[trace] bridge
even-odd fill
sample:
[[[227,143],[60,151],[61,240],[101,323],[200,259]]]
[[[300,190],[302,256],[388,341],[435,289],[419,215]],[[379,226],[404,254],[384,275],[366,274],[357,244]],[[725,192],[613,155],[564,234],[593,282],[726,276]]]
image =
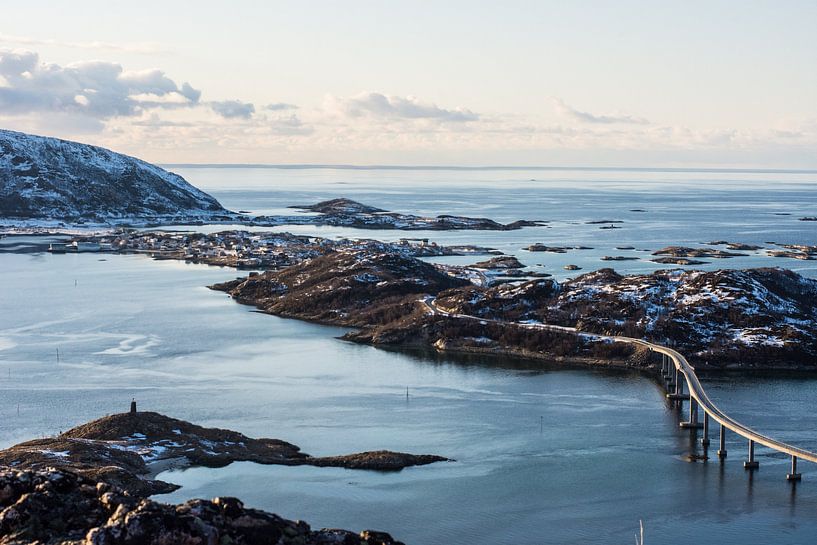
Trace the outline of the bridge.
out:
[[[473,320],[483,323],[494,323],[502,325],[511,325],[522,328],[564,332],[595,340],[603,340],[640,346],[660,355],[662,359],[661,376],[667,398],[678,403],[689,402],[688,420],[680,422],[680,426],[695,431],[702,429],[701,443],[706,450],[709,445],[710,421],[715,421],[719,426],[719,448],[716,455],[722,462],[727,456],[725,440],[728,430],[748,440],[748,458],[744,463],[744,467],[748,472],[758,469],[759,463],[755,458],[755,445],[759,444],[791,456],[791,470],[785,477],[790,481],[799,481],[802,475],[797,470],[797,464],[800,459],[817,463],[817,453],[812,452],[774,439],[759,433],[731,417],[718,408],[707,394],[695,372],[694,368],[683,355],[673,349],[640,339],[622,336],[603,335],[581,331],[571,327],[537,323],[516,322],[482,318],[470,315],[451,312],[439,306],[435,297],[427,296],[420,301],[430,313],[457,319]],[[699,419],[700,412],[704,414],[701,422]],[[687,393],[683,392],[686,383]]]

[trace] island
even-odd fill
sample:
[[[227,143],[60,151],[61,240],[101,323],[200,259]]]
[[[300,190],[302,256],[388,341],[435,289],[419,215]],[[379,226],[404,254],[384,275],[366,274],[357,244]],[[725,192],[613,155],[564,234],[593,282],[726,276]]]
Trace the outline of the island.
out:
[[[666,256],[674,258],[710,258],[723,259],[737,257],[745,257],[749,254],[728,251],[724,250],[708,248],[696,248],[680,246],[670,246],[653,252],[652,255],[657,256]]]
[[[415,455],[384,450],[329,457],[313,457],[300,451],[299,447],[278,439],[254,439],[234,431],[200,426],[153,412],[137,411],[133,401],[129,412],[111,415],[79,426],[53,437],[31,440],[0,451],[0,542],[12,544],[22,543],[131,545],[135,543],[208,543],[318,545],[336,544],[357,545],[403,545],[386,533],[370,530],[359,532],[337,529],[312,530],[305,522],[287,520],[273,514],[246,508],[237,498],[216,498],[212,500],[192,500],[180,505],[169,505],[151,500],[148,496],[175,490],[179,486],[154,479],[157,473],[171,467],[201,466],[220,467],[236,461],[250,461],[261,464],[300,465],[397,472],[403,468],[447,461],[443,456]]]
[[[21,469],[40,469],[52,467],[74,472],[89,478],[115,485],[135,498],[170,492],[180,487],[152,478],[159,472],[170,467],[222,467],[237,461],[248,461],[269,465],[306,465],[366,470],[391,471],[448,460],[437,455],[417,455],[383,450],[328,457],[313,457],[302,452],[298,446],[279,439],[255,439],[234,431],[200,426],[154,412],[136,411],[135,401],[130,412],[111,415],[73,428],[56,436],[28,441],[0,451],[0,465]]]

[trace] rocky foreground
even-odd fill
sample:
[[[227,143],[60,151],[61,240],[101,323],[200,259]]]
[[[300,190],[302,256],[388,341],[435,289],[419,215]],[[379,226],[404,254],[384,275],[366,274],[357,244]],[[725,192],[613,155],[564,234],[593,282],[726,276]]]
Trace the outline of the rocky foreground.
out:
[[[253,439],[235,431],[213,428],[206,428],[153,412],[132,412],[112,415],[79,426],[53,437],[28,441],[0,451],[0,465],[20,469],[41,469],[52,467],[75,472],[96,481],[102,481],[125,490],[134,497],[174,491],[179,486],[150,478],[169,461],[175,466],[222,467],[236,461],[249,461],[262,464],[295,465],[390,471],[447,460],[441,456],[408,454],[383,450],[331,457],[313,457],[300,451],[296,445],[277,439]]]
[[[212,500],[192,500],[180,505],[168,505],[136,497],[115,486],[68,471],[52,468],[35,470],[25,469],[0,468],[0,545],[38,544],[43,545],[303,545],[401,545],[387,533],[368,530],[358,533],[337,529],[312,530],[306,522],[288,520],[267,512],[246,508],[237,498],[216,498]]]
[[[817,369],[817,282],[787,270],[774,268],[704,272],[673,270],[658,271],[652,274],[624,276],[606,268],[559,283],[549,278],[502,284],[491,283],[486,270],[435,266],[406,255],[349,250],[334,252],[288,267],[213,286],[245,304],[251,304],[271,314],[360,328],[344,337],[352,341],[381,345],[518,356],[528,358],[643,367],[653,367],[655,362],[631,346],[599,340],[590,334],[625,335],[675,347],[699,367],[749,369]],[[542,323],[574,328],[589,335],[525,327]],[[430,296],[445,313],[432,312],[424,301]],[[485,321],[458,318],[457,314],[479,317]]]

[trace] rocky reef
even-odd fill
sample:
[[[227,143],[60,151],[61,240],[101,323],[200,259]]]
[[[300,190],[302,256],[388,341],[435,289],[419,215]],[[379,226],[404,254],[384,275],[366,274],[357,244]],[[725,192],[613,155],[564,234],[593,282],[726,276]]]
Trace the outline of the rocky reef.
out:
[[[368,470],[390,471],[447,460],[441,456],[408,454],[384,450],[321,458],[302,453],[296,445],[277,439],[255,439],[234,431],[200,426],[153,412],[130,412],[112,415],[73,428],[55,437],[27,441],[0,451],[0,465],[21,469],[38,469],[53,467],[73,471],[92,479],[114,485],[126,490],[133,496],[144,496],[176,490],[176,485],[150,478],[169,461],[178,466],[222,467],[236,461],[249,461],[262,464],[293,465],[307,465]]]
[[[695,248],[679,246],[670,246],[656,251],[651,255],[658,256],[666,256],[676,258],[715,258],[719,259],[737,257],[744,257],[748,254],[746,254],[711,248]]]
[[[288,520],[271,513],[245,507],[239,499],[226,497],[209,500],[192,500],[180,505],[169,505],[136,497],[116,486],[69,471],[53,468],[37,469],[0,468],[0,545],[22,545],[26,544],[57,545],[265,545],[402,545],[387,533],[369,530],[358,533],[339,529],[312,530],[306,522]]]

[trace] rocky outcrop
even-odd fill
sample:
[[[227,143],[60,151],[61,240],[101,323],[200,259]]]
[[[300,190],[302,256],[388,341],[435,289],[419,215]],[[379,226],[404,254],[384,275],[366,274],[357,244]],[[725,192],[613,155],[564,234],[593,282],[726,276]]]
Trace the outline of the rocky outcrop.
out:
[[[445,274],[432,265],[415,258],[392,252],[373,252],[355,249],[340,251],[317,257],[279,271],[269,271],[253,276],[212,286],[213,289],[226,291],[239,302],[254,305],[266,313],[340,325],[359,326],[389,322],[411,312],[417,296],[424,294],[435,294],[446,289],[468,285],[468,282]]]
[[[639,257],[635,256],[605,256],[601,257],[601,261],[630,261],[639,260]]]
[[[683,257],[662,257],[650,260],[655,263],[662,264],[671,264],[683,266],[699,265],[710,263],[705,261]]]
[[[785,257],[803,260],[812,260],[817,259],[817,245],[805,245],[785,244],[781,246],[784,250],[767,250],[767,254],[773,257]]]
[[[149,163],[95,146],[0,129],[0,217],[5,218],[58,220],[73,223],[91,222],[166,221],[206,221],[223,219],[230,215],[214,198],[189,184],[181,177]]]
[[[589,250],[593,248],[582,246],[551,246],[539,243],[535,243],[525,248],[525,250],[532,252],[540,252],[561,253],[565,253],[570,250]]]
[[[744,270],[694,271],[659,271],[653,274],[623,276],[610,269],[603,269],[557,284],[539,281],[512,287],[502,286],[490,289],[453,290],[439,295],[438,303],[451,312],[503,320],[540,322],[575,327],[588,332],[636,337],[674,346],[698,366],[777,369],[784,368],[814,368],[817,354],[817,282],[783,269],[765,268]]]
[[[397,471],[410,466],[419,466],[448,460],[439,456],[431,455],[416,455],[380,450],[342,456],[335,456],[308,459],[308,465],[323,467],[341,467],[350,469],[389,471]]]
[[[78,426],[55,437],[28,441],[0,451],[0,464],[17,468],[33,468],[56,467],[73,471],[127,490],[137,497],[175,490],[178,486],[149,478],[155,468],[165,461],[173,461],[182,466],[222,467],[236,461],[249,461],[262,464],[327,466],[384,471],[390,471],[447,460],[441,456],[408,454],[388,451],[378,451],[323,458],[310,456],[301,452],[299,446],[277,439],[255,439],[234,431],[215,428],[206,428],[153,412],[133,412],[112,415]]]
[[[449,215],[441,215],[434,217],[426,217],[389,211],[370,206],[345,198],[338,198],[309,205],[290,207],[316,213],[316,216],[266,217],[255,218],[255,222],[264,225],[302,223],[351,227],[365,229],[431,230],[514,230],[529,226],[537,226],[546,224],[546,222],[521,220],[507,224],[503,224],[487,218],[477,218]]]
[[[387,533],[368,530],[358,533],[337,529],[312,530],[306,522],[288,520],[267,512],[246,508],[237,498],[216,498],[212,500],[192,500],[180,505],[166,505],[147,499],[138,499],[120,488],[68,471],[50,468],[36,470],[0,469],[0,545],[19,545],[35,543],[45,545],[201,545],[209,544],[256,545],[278,544],[283,545],[402,545]]]
[[[473,267],[479,269],[496,270],[519,269],[523,268],[526,266],[515,257],[511,256],[498,256],[485,261],[478,262],[473,265]]]
[[[718,249],[708,248],[696,248],[677,246],[670,246],[656,251],[651,254],[655,256],[667,256],[677,258],[720,258],[745,257],[747,254],[732,252]]]

